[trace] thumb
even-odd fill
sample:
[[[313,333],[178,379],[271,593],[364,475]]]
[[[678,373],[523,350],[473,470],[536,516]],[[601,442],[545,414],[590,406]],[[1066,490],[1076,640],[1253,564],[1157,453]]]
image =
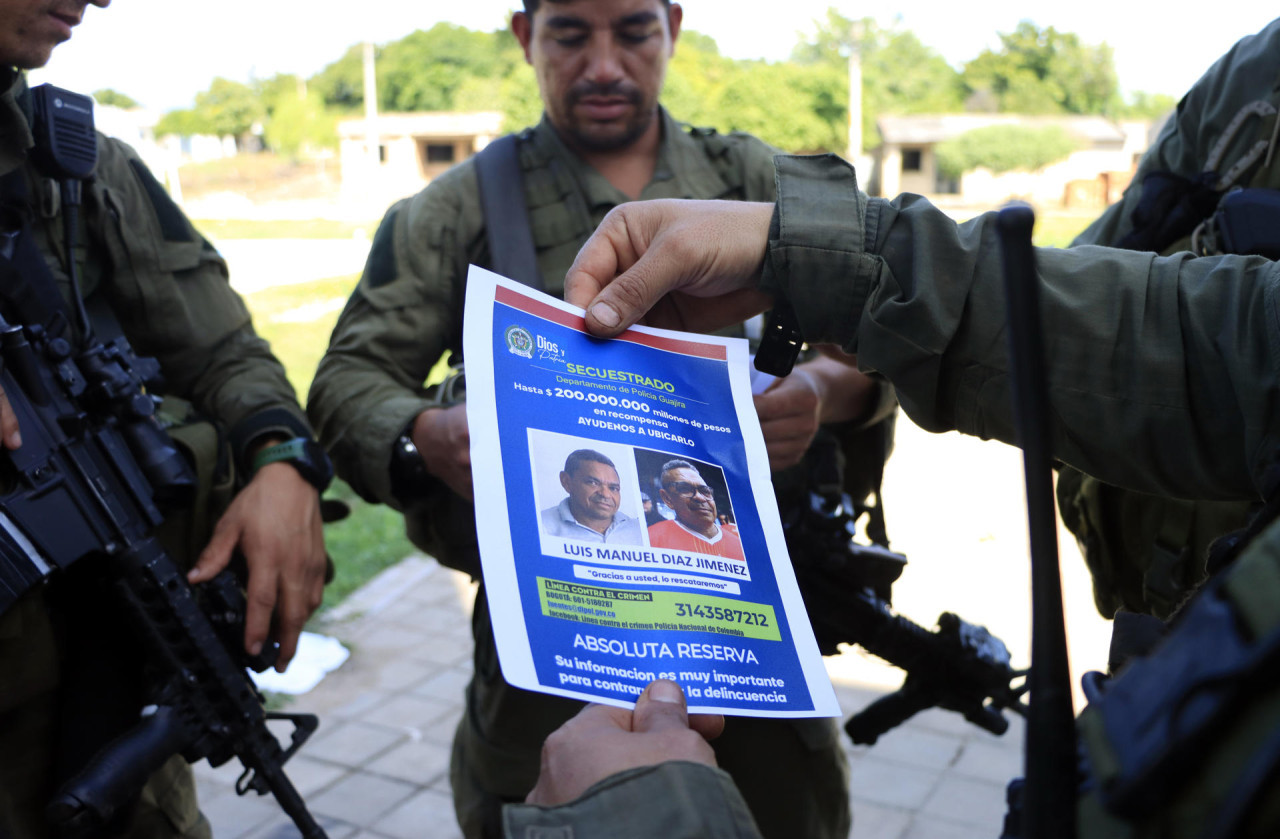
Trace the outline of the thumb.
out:
[[[672,681],[660,679],[651,683],[638,699],[633,713],[632,730],[641,733],[654,733],[668,730],[689,728],[686,699],[679,685]]]
[[[603,287],[587,307],[585,319],[588,331],[600,337],[614,337],[640,320],[666,293],[676,286],[681,278],[680,268],[666,255],[650,250],[639,257],[634,265]]]

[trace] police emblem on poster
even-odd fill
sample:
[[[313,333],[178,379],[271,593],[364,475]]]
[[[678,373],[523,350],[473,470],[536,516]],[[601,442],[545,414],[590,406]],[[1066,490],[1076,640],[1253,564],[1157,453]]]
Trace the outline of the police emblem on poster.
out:
[[[511,326],[505,332],[506,344],[509,352],[524,358],[532,358],[534,341],[526,329],[519,326]]]

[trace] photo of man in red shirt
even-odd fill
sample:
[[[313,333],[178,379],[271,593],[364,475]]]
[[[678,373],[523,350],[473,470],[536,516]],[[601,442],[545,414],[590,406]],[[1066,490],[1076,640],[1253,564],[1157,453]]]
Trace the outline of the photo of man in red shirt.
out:
[[[662,500],[675,514],[675,518],[657,523],[648,528],[651,547],[680,550],[744,561],[743,547],[736,526],[719,520],[714,490],[690,462],[676,459],[664,463],[660,475],[660,495]]]

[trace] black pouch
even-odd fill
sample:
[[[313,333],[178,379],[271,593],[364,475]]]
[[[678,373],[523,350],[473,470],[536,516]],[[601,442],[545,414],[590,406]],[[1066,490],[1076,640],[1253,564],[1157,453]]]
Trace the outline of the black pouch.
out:
[[[1217,232],[1222,252],[1247,255],[1259,255],[1272,260],[1280,259],[1280,191],[1260,188],[1248,188],[1230,191],[1222,199],[1214,216],[1214,226]]]

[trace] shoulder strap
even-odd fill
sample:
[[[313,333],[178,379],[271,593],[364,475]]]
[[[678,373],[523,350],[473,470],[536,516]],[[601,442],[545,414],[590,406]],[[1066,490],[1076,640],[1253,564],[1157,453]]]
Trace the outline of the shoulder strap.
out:
[[[0,178],[0,201],[10,218],[9,247],[0,248],[0,272],[5,276],[0,288],[0,298],[11,307],[11,314],[25,325],[41,325],[53,335],[62,335],[70,325],[69,312],[43,256],[34,243],[29,215],[28,188],[24,172],[20,168]]]
[[[490,255],[490,268],[496,272],[540,291],[544,290],[544,283],[539,271],[530,222],[523,191],[523,178],[519,163],[516,136],[508,134],[490,143],[475,156],[477,177]]]

